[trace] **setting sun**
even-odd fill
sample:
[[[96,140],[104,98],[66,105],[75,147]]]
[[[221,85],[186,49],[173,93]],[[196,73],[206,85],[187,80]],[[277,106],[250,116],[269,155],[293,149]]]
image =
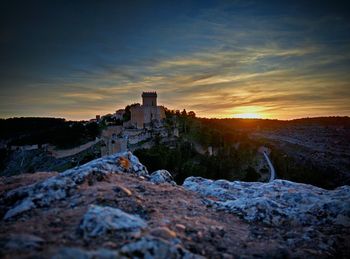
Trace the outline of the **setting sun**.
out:
[[[242,113],[240,114],[236,114],[232,116],[235,118],[244,118],[255,119],[259,119],[263,117],[259,114],[255,113]]]
[[[241,107],[236,107],[234,111],[232,111],[232,117],[235,118],[240,118],[257,119],[264,118],[263,111],[262,113],[263,108],[259,106],[243,106]]]

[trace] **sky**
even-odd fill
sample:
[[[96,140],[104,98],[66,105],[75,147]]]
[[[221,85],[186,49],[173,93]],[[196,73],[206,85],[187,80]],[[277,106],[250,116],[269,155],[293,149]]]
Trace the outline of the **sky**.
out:
[[[192,110],[200,117],[253,117],[277,119],[338,115],[350,117],[350,6],[344,1],[249,1],[204,1],[164,1],[88,1],[31,1],[4,0],[0,4],[0,118],[27,116],[37,116],[62,117],[75,120],[86,119],[113,112],[132,103],[141,102],[142,91],[158,91],[158,103],[171,109]]]

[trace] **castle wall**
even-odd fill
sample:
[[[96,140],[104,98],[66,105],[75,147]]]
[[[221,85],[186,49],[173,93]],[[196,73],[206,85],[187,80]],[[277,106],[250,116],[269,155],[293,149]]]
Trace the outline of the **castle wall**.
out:
[[[155,96],[143,96],[143,106],[152,106],[156,107],[157,105],[157,97]]]
[[[135,106],[130,108],[131,116],[131,120],[132,124],[138,128],[143,128],[144,126],[145,120],[144,115],[143,106]]]
[[[144,121],[146,124],[149,123],[154,120],[159,120],[159,116],[158,107],[152,106],[143,106],[144,117]]]
[[[113,134],[117,136],[119,134],[122,132],[123,128],[122,126],[108,126],[107,128],[103,130],[101,136],[104,137],[110,138],[114,135]]]
[[[163,106],[157,106],[157,97],[156,93],[143,93],[142,97],[143,99],[143,104],[141,107],[140,105],[134,106],[130,108],[131,116],[131,124],[140,129],[145,127],[145,125],[150,123],[153,121],[160,121],[166,117],[165,114],[165,110]]]

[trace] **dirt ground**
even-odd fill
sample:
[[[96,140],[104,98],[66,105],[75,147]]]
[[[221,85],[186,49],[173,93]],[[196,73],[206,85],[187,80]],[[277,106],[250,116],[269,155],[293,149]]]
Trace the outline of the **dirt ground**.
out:
[[[295,248],[289,245],[288,238],[293,231],[295,237],[302,236],[305,230],[303,227],[291,229],[287,225],[279,228],[268,226],[258,223],[249,223],[232,214],[216,210],[205,203],[204,198],[197,194],[186,190],[182,187],[169,184],[154,184],[138,177],[119,174],[111,174],[101,181],[87,181],[80,185],[74,194],[66,199],[54,202],[48,207],[34,209],[9,221],[0,221],[0,254],[1,258],[45,258],[49,257],[62,247],[77,247],[89,250],[100,248],[116,249],[143,236],[151,235],[166,239],[178,238],[181,242],[183,247],[195,254],[210,258],[221,258],[262,257],[266,258],[301,257],[309,256],[314,257],[345,257],[349,254],[349,231],[331,228],[321,229],[325,235],[337,236],[339,240],[332,253],[322,251],[317,246],[313,246],[312,242],[302,243]],[[139,234],[133,235],[122,233],[112,233],[92,239],[84,239],[77,229],[90,204],[115,207],[132,214],[136,214],[147,221],[148,227]],[[37,173],[3,178],[1,178],[0,189],[0,195],[9,190],[17,187],[27,185],[57,174],[55,173]],[[21,251],[4,249],[7,239],[14,234],[32,234],[45,240],[40,247]]]

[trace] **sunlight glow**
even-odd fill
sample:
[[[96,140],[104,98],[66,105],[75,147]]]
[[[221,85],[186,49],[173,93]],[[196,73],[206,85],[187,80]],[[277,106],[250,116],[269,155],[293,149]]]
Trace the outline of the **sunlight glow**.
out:
[[[263,108],[259,106],[239,106],[241,107],[237,107],[231,112],[233,118],[241,118],[258,119],[263,118],[266,116],[263,111]]]
[[[232,116],[235,118],[244,118],[255,119],[259,119],[263,117],[259,114],[255,113],[243,113],[241,114],[236,114]]]

